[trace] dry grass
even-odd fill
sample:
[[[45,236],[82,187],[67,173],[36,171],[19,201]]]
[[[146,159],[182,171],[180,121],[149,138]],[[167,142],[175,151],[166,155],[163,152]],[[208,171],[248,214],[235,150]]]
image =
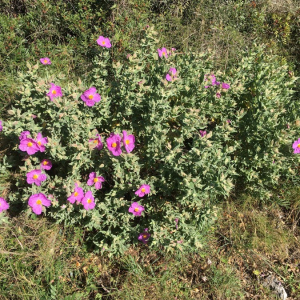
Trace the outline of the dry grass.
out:
[[[237,201],[224,203],[218,223],[212,230],[202,251],[196,254],[182,253],[165,253],[163,249],[149,251],[146,246],[133,247],[120,258],[110,258],[98,254],[84,242],[85,232],[78,228],[66,229],[48,222],[43,217],[33,220],[24,215],[12,219],[9,224],[2,225],[0,229],[0,271],[0,299],[148,299],[154,300],[167,299],[275,299],[274,295],[262,285],[264,278],[271,273],[278,278],[286,289],[291,300],[296,299],[300,293],[300,278],[299,265],[300,257],[299,226],[299,199],[296,192],[285,192],[291,199],[290,209],[281,209],[273,204],[261,208],[259,203],[249,197],[241,198]]]

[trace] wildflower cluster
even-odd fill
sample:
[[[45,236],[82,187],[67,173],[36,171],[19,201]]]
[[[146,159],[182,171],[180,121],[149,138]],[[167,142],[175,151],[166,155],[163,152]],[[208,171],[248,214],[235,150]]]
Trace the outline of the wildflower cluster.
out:
[[[43,137],[41,133],[39,132],[36,137],[35,139],[34,139],[28,136],[32,136],[31,135],[29,131],[23,131],[19,137],[20,141],[19,149],[22,151],[26,151],[28,155],[32,155],[39,151],[41,152],[45,152],[45,146],[48,142],[48,141],[47,137]]]
[[[135,147],[135,136],[132,134],[128,134],[126,130],[122,130],[122,136],[113,132],[105,141],[108,149],[113,156],[120,156],[122,153],[122,145],[127,153],[131,153]],[[45,152],[48,142],[48,138],[43,136],[41,132],[37,133],[34,138],[29,131],[22,131],[19,138],[20,142],[19,147],[20,151],[26,151],[28,155],[33,155],[39,152]],[[65,199],[72,204],[82,205],[85,210],[93,210],[96,205],[95,199],[92,190],[85,191],[76,181],[74,191]],[[47,175],[43,172],[52,168],[52,161],[44,158],[40,163],[40,167],[29,171],[26,175],[28,184],[40,187],[47,179]],[[42,213],[44,207],[51,207],[51,201],[42,191],[31,195],[28,200],[28,204],[34,213],[38,215]],[[92,107],[96,103],[100,101],[101,97],[97,92],[96,87],[92,87],[81,94],[80,98],[88,107]],[[105,181],[104,176],[97,176],[96,172],[91,172],[87,181],[87,186],[94,187],[96,191],[102,189],[102,185]],[[50,91],[46,94],[52,102],[56,98],[63,97],[61,86],[50,83]],[[93,149],[98,150],[103,150],[103,145],[101,135],[97,133],[94,139],[89,139]],[[133,202],[129,208],[129,212],[131,212],[136,216],[141,216],[142,211],[144,211],[144,207],[136,202]],[[150,193],[150,185],[142,185],[135,193],[140,197]],[[108,38],[99,37],[97,43],[103,47],[110,48],[111,44]],[[43,65],[51,65],[51,60],[48,57],[39,59]],[[3,198],[1,209],[8,209],[9,206]]]
[[[168,249],[199,249],[202,245],[202,234],[216,219],[217,212],[214,205],[217,200],[228,196],[236,183],[264,197],[278,181],[281,174],[296,181],[299,146],[297,121],[300,125],[300,113],[295,101],[291,101],[293,80],[273,60],[271,65],[260,57],[259,51],[230,73],[235,75],[231,77],[215,71],[208,56],[204,54],[177,53],[174,48],[170,51],[164,47],[157,49],[155,31],[150,27],[144,31],[145,37],[140,48],[128,55],[125,63],[115,62],[110,55],[112,44],[108,38],[101,36],[97,40],[99,55],[93,62],[91,73],[85,79],[67,83],[64,74],[49,75],[55,60],[49,65],[44,57],[35,67],[28,64],[28,73],[19,75],[23,85],[5,123],[1,135],[12,149],[10,157],[4,156],[2,164],[4,168],[21,173],[6,202],[21,207],[26,206],[36,214],[44,213],[57,221],[74,226],[84,226],[90,234],[89,238],[103,251],[108,251],[112,254],[125,251],[129,244],[139,241],[150,245],[162,245]],[[8,209],[6,204],[1,202],[0,209]]]
[[[93,194],[90,190],[86,192],[84,192],[82,188],[79,187],[77,183],[75,183],[75,186],[74,191],[67,199],[71,204],[75,204],[75,200],[77,205],[81,204],[85,210],[91,210],[95,208],[96,202],[95,204],[95,199]],[[63,210],[66,206],[67,205],[62,205],[61,207]]]
[[[127,131],[123,130],[123,133],[122,138],[119,134],[111,133],[110,136],[106,139],[106,143],[107,147],[113,156],[119,156],[123,153],[122,152],[121,146],[123,145],[127,153],[131,153],[135,147],[135,139],[134,135],[129,135],[128,136]],[[98,134],[96,134],[96,138],[92,139],[88,139],[91,144],[93,149],[99,150],[103,149],[103,145],[101,136]]]

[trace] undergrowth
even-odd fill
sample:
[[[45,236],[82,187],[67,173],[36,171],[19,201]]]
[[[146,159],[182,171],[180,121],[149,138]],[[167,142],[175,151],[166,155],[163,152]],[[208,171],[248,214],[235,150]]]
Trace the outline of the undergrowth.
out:
[[[262,285],[265,277],[271,274],[275,275],[282,283],[291,299],[296,299],[300,292],[299,251],[299,197],[291,196],[291,189],[286,187],[284,197],[289,198],[289,209],[282,209],[276,204],[270,204],[262,210],[259,201],[248,196],[239,197],[235,202],[230,200],[222,206],[222,213],[219,217],[219,222],[206,237],[208,242],[197,254],[166,253],[163,248],[158,248],[154,251],[143,245],[132,247],[122,256],[113,258],[97,254],[91,246],[84,243],[85,231],[80,228],[65,228],[50,223],[43,218],[34,220],[22,215],[12,220],[12,224],[1,225],[0,252],[0,291],[1,299],[167,299],[255,299],[275,299],[274,294]]]

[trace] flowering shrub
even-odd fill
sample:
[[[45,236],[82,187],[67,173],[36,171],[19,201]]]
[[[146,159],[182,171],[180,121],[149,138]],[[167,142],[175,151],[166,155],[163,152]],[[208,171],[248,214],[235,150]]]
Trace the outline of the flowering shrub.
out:
[[[13,147],[9,160],[6,156],[3,162],[6,167],[22,173],[16,182],[16,188],[9,194],[8,201],[13,206],[22,207],[37,214],[44,213],[59,222],[74,226],[83,226],[90,231],[89,238],[104,251],[112,253],[123,252],[131,242],[140,242],[150,245],[163,245],[169,250],[174,248],[196,249],[201,247],[202,231],[215,221],[216,213],[214,203],[218,198],[229,196],[235,181],[244,176],[246,169],[243,164],[245,153],[253,150],[246,149],[247,127],[244,122],[250,117],[244,106],[248,86],[259,79],[252,75],[242,80],[240,69],[236,78],[226,78],[221,74],[212,72],[210,63],[206,55],[189,53],[176,54],[175,49],[170,52],[164,47],[157,50],[155,32],[148,27],[140,49],[128,56],[127,63],[111,62],[107,38],[99,38],[99,57],[95,60],[92,72],[92,82],[66,82],[63,74],[49,75],[41,78],[40,68],[52,68],[39,63],[33,66],[28,64],[28,72],[20,75],[23,85],[20,96],[9,113],[11,117],[3,125],[3,135]],[[284,139],[281,143],[286,145],[285,155],[292,158],[291,141]],[[284,93],[288,105],[290,84],[285,88],[281,85],[280,91]],[[30,178],[31,185],[26,182],[26,173]],[[165,78],[168,72],[172,83]]]

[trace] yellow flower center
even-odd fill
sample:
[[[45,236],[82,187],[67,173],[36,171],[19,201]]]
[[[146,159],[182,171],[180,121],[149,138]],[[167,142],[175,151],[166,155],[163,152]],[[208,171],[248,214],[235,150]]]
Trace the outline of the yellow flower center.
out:
[[[30,142],[28,142],[27,146],[30,147],[32,147],[33,144]]]
[[[47,165],[48,163],[49,162],[45,161],[44,160],[43,165]]]
[[[164,55],[167,53],[163,52],[161,53]]]
[[[39,141],[37,142],[40,147],[41,143],[41,142]]]
[[[105,41],[102,41],[102,45],[105,45]]]
[[[37,179],[38,177],[38,175],[36,173],[34,176],[33,174],[33,179]]]
[[[137,212],[139,211],[139,208],[135,208],[134,211]]]
[[[39,198],[36,202],[37,205],[41,205],[42,203],[42,202]]]
[[[113,144],[112,142],[112,147],[115,148],[116,148],[117,144],[114,142]]]
[[[98,182],[98,178],[94,178],[93,182],[94,180],[94,183]]]
[[[127,145],[131,142],[127,139],[125,142]]]
[[[93,200],[89,199],[87,201],[88,204],[92,203],[92,201]]]
[[[88,97],[91,101],[94,97],[93,95],[89,95]]]
[[[45,59],[44,62],[45,63],[49,62]]]
[[[0,207],[2,205],[0,201]]]
[[[53,94],[55,95],[57,93],[56,90],[53,90],[52,93]]]
[[[140,190],[144,193],[145,192],[145,188],[143,188]]]
[[[145,239],[148,237],[145,233],[143,236],[144,240]]]
[[[300,144],[298,144],[297,147],[300,148]]]
[[[74,195],[75,197],[78,196],[78,192],[75,192]]]
[[[94,140],[93,143],[98,144],[98,140]]]

